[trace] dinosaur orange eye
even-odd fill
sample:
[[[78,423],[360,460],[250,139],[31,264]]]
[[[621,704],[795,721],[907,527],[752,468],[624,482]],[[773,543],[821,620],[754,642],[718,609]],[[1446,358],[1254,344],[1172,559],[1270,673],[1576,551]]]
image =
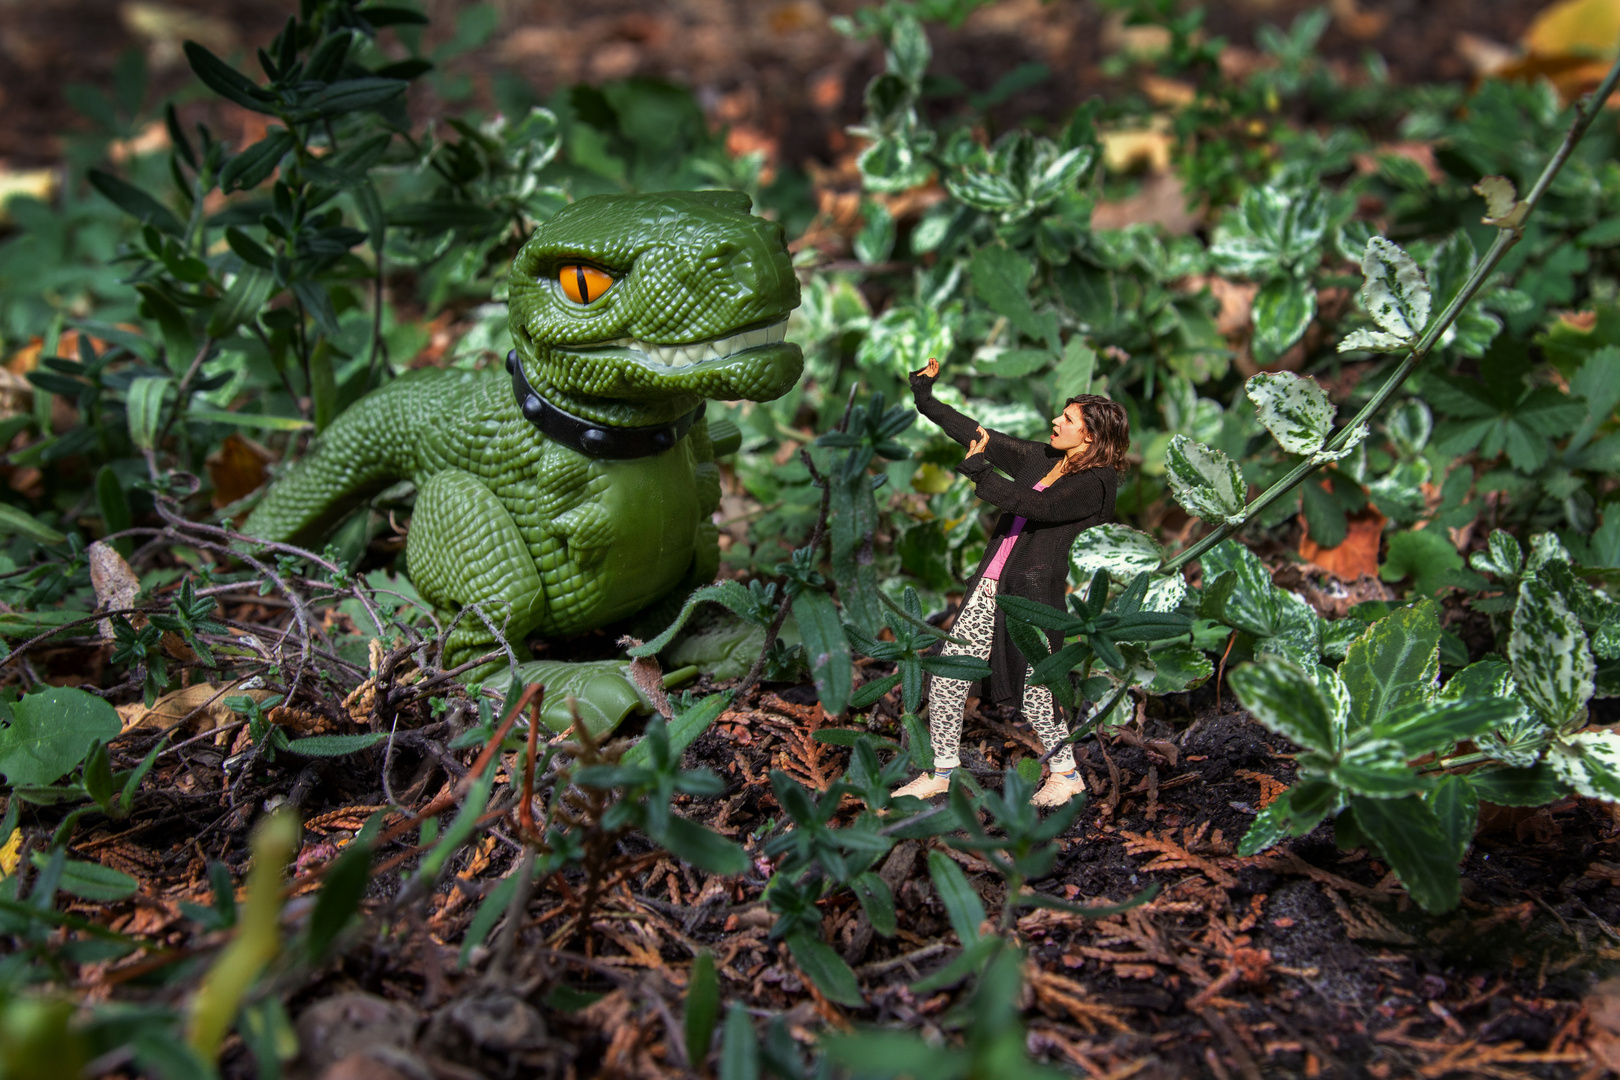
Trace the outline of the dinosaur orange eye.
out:
[[[593,267],[581,264],[565,264],[559,268],[559,282],[566,296],[572,301],[579,304],[589,304],[597,299],[615,284],[615,280],[608,274]]]

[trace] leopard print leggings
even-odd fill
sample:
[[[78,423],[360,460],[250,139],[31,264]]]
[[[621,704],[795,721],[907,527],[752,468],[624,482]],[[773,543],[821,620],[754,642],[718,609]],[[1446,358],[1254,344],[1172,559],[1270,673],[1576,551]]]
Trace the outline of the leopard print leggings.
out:
[[[967,681],[930,676],[929,713],[931,743],[935,768],[954,768],[960,764],[959,749],[968,685]],[[992,650],[997,581],[982,578],[970,598],[966,601],[953,627],[952,635],[972,644],[964,646],[948,641],[941,652],[945,655],[970,655],[987,660]],[[1044,747],[1049,749],[1063,741],[1068,735],[1065,725],[1056,718],[1055,702],[1049,688],[1026,681],[1022,703],[1022,713],[1031,723]],[[1066,746],[1049,760],[1052,772],[1067,772],[1074,769],[1073,748]],[[1026,668],[1026,680],[1033,668]]]

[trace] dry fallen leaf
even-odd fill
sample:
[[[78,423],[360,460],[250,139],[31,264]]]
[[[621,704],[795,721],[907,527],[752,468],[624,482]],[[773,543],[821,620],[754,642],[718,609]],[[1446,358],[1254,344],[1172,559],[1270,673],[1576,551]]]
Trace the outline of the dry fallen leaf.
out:
[[[1143,129],[1129,129],[1102,133],[1101,137],[1107,168],[1114,173],[1128,173],[1139,168],[1150,173],[1166,172],[1169,168],[1173,137],[1169,132],[1157,127]]]
[[[267,478],[267,467],[275,458],[266,448],[234,432],[225,438],[219,448],[206,459],[206,467],[214,490],[212,501],[216,508],[227,506],[247,496],[260,487]]]
[[[133,608],[140,593],[139,580],[123,557],[112,546],[97,540],[87,550],[91,582],[97,599],[98,609],[105,611],[117,611]],[[115,636],[110,619],[104,619],[97,626],[103,640],[113,640]]]
[[[1310,538],[1308,533],[1302,533],[1298,549],[1300,556],[1343,581],[1352,581],[1365,574],[1377,575],[1379,550],[1383,528],[1386,520],[1374,507],[1368,506],[1363,512],[1348,519],[1348,530],[1345,540],[1334,548],[1323,548]]]
[[[117,707],[125,732],[137,729],[164,729],[172,727],[189,717],[188,730],[209,731],[229,721],[232,711],[223,704],[225,698],[232,695],[234,685],[223,687],[208,683],[200,683],[163,695],[149,709],[139,702]],[[249,691],[247,696],[268,697],[268,691]]]
[[[57,173],[55,169],[12,170],[0,166],[0,224],[8,224],[12,221],[5,207],[14,197],[30,197],[47,203],[53,198],[57,183]]]
[[[1612,55],[1620,35],[1620,0],[1563,0],[1544,9],[1525,34],[1524,45],[1531,53],[1543,56],[1565,56],[1570,55],[1592,57]]]

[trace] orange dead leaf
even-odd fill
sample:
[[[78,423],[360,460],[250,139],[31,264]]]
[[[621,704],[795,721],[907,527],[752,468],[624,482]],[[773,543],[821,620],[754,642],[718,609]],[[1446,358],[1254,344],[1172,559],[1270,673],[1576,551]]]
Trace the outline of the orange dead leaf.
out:
[[[218,449],[206,459],[206,467],[214,489],[212,501],[216,508],[227,506],[249,495],[267,480],[267,467],[275,458],[266,448],[234,432],[226,438]]]
[[[1345,540],[1334,548],[1324,548],[1311,539],[1307,532],[1302,534],[1299,544],[1299,554],[1308,561],[1342,580],[1355,580],[1364,575],[1377,575],[1379,546],[1386,519],[1370,504],[1360,513],[1348,519],[1348,531]]]

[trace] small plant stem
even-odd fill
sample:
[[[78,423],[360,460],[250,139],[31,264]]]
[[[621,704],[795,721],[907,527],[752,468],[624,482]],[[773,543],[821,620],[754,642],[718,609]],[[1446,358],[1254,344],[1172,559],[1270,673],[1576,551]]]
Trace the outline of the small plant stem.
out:
[[[522,798],[519,807],[520,834],[525,841],[532,843],[538,838],[533,813],[534,785],[538,736],[545,690],[544,684],[540,684],[530,703],[525,763],[523,775]],[[532,847],[526,853],[532,860]]]
[[[1324,446],[1326,452],[1341,450],[1357,429],[1374,416],[1402,386],[1485,283],[1507,252],[1523,237],[1524,225],[1620,81],[1620,60],[1616,61],[1594,93],[1575,105],[1576,118],[1532,188],[1512,212],[1513,224],[1499,228],[1495,241],[1465,283],[1438,318],[1433,321],[1379,390]],[[1224,523],[1179,554],[1161,564],[1160,573],[1173,573],[1243,528],[1261,512],[1287,494],[1327,462],[1306,459],[1249,504],[1238,521]]]

